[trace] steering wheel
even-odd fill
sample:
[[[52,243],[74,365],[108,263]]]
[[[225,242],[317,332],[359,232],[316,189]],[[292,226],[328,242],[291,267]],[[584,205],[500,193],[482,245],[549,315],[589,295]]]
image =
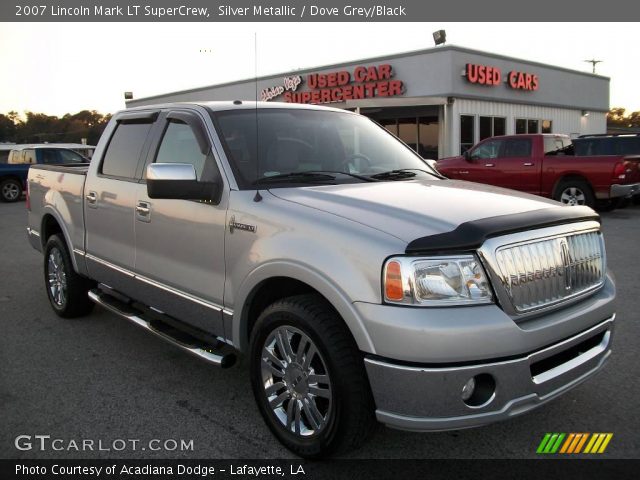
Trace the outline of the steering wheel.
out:
[[[341,165],[342,169],[350,173],[357,173],[370,170],[372,166],[372,162],[370,158],[363,154],[358,153],[354,153],[347,156],[347,158],[343,161]],[[352,171],[351,166],[355,166],[355,171]],[[361,168],[363,166],[366,168]],[[360,164],[363,163],[364,165]]]

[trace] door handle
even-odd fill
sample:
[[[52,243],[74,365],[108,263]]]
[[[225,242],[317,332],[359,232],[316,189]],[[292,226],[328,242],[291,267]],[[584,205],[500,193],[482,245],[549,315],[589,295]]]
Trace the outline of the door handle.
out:
[[[530,162],[527,162],[522,165],[526,166],[533,166],[534,164]]]
[[[97,203],[97,195],[95,191],[90,191],[90,192],[86,194],[85,198],[87,202],[90,206],[95,206]]]
[[[486,162],[485,167],[493,167],[496,165],[492,163],[487,163]]]
[[[469,172],[465,170],[462,170],[457,173],[461,174],[468,174]]]
[[[150,222],[151,204],[148,202],[141,201],[137,203],[135,210],[137,218],[142,221],[146,222]]]

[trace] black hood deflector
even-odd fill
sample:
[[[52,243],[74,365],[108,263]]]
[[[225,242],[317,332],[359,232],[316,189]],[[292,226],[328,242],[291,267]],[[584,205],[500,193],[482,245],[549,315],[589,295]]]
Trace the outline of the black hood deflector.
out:
[[[555,207],[514,214],[490,217],[463,223],[449,232],[419,238],[410,242],[406,248],[406,254],[415,254],[475,250],[481,246],[486,239],[501,235],[570,223],[591,220],[600,221],[600,216],[590,208],[582,206],[568,206],[566,207]]]

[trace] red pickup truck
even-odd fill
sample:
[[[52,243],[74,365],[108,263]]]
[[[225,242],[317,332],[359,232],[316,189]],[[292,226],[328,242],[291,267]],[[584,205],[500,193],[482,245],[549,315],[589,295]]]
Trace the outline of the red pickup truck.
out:
[[[545,134],[518,135],[493,137],[483,140],[461,156],[442,159],[437,162],[437,169],[446,177],[494,185],[552,198],[565,204],[595,206],[597,200],[608,203],[616,199],[629,197],[640,192],[640,155],[625,155],[574,156],[572,141],[567,135]]]

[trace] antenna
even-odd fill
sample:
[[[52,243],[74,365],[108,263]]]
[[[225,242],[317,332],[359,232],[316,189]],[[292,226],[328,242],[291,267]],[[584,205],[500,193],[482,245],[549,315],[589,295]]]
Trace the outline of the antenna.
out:
[[[604,62],[601,60],[592,59],[590,60],[584,60],[584,62],[593,64],[592,65],[592,73],[595,74],[596,74],[596,64]]]
[[[262,199],[259,189],[259,183],[257,183],[260,174],[259,163],[259,133],[258,124],[259,126],[258,117],[258,81],[257,40],[257,32],[254,32],[254,72],[255,94],[255,115],[256,137],[255,143],[256,153],[256,193],[254,197],[254,202],[260,202]]]

